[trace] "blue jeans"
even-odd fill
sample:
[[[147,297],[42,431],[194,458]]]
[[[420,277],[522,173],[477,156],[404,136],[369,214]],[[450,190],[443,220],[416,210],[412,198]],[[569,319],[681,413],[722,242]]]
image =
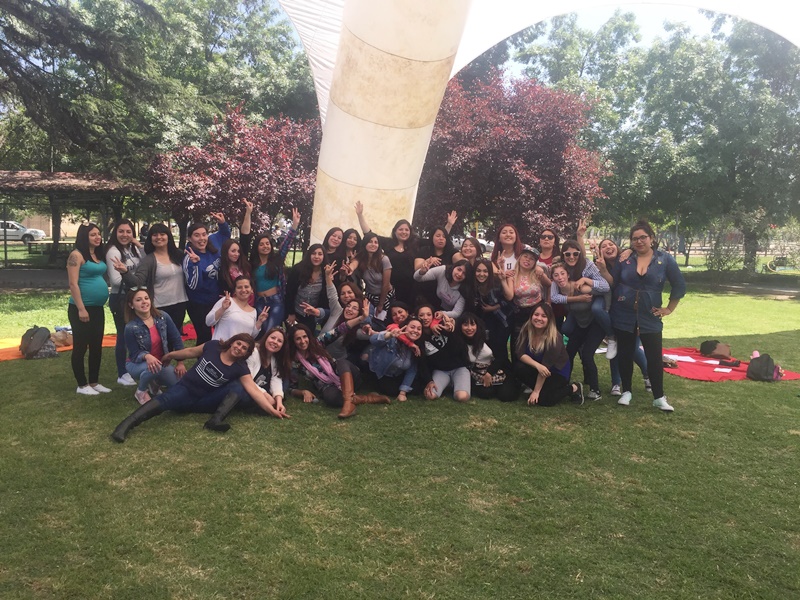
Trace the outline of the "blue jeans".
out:
[[[127,371],[134,380],[138,381],[138,385],[137,390],[142,391],[147,390],[149,385],[153,382],[157,382],[159,385],[163,385],[170,388],[179,382],[172,365],[164,367],[157,373],[153,373],[148,370],[146,360],[139,363],[128,362],[126,365]]]
[[[635,343],[636,347],[633,355],[633,359],[635,363],[641,370],[643,377],[647,378],[647,362],[644,351],[641,347],[641,341],[637,335]],[[619,362],[617,356],[609,361],[610,363],[610,368],[612,385],[621,385],[621,376],[619,370]]]
[[[164,410],[169,410],[187,412],[214,413],[229,391],[238,391],[229,384],[219,388],[213,388],[203,395],[199,397],[194,391],[187,387],[179,384],[172,387],[163,393],[152,399],[158,402]]]
[[[258,296],[256,298],[255,307],[258,315],[266,308],[269,308],[268,318],[263,324],[261,330],[263,334],[270,329],[281,325],[285,316],[284,299],[280,292],[268,297]]]

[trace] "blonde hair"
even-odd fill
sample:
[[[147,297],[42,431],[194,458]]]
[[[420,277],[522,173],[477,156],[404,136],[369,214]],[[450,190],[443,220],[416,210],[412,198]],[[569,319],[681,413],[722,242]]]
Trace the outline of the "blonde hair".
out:
[[[529,348],[536,353],[540,353],[556,345],[560,335],[556,327],[554,314],[550,305],[545,302],[541,302],[533,306],[531,311],[531,315],[521,329],[517,344],[517,355],[525,354]],[[532,316],[539,307],[543,310],[548,321],[543,334],[537,334],[532,322]]]

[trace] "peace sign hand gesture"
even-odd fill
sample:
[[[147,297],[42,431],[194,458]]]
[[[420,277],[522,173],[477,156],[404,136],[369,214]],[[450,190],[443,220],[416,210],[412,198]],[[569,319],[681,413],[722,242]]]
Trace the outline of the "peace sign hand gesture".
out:
[[[197,263],[200,261],[200,257],[195,253],[191,246],[189,246],[185,251],[185,252],[189,257],[192,263]]]
[[[292,210],[292,228],[296,230],[298,229],[301,215],[298,209],[293,207]]]
[[[112,263],[115,270],[121,274],[124,274],[128,272],[128,267],[118,258],[114,257]]]
[[[223,310],[227,310],[231,305],[231,297],[229,292],[226,292],[224,298],[222,302],[221,307]]]

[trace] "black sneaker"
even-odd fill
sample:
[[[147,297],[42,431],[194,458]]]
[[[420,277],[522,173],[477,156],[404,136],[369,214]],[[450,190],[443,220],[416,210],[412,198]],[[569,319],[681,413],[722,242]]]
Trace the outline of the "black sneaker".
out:
[[[600,400],[602,396],[600,391],[596,390],[592,390],[590,389],[588,393],[586,395],[586,399],[591,401],[595,401]]]
[[[584,404],[583,384],[579,382],[573,382],[573,385],[577,387],[576,391],[572,392],[571,397],[571,402],[578,406],[580,406]]]

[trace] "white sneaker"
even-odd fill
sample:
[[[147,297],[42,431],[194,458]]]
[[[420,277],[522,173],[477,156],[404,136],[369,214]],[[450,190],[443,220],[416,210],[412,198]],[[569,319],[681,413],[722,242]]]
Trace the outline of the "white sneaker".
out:
[[[611,392],[610,390],[610,395],[615,396],[621,396],[622,394],[620,385],[612,385]]]
[[[617,353],[617,342],[615,338],[611,337],[607,339],[607,346],[606,359],[610,360],[616,357]]]
[[[112,390],[98,383],[99,384],[90,385],[90,387],[92,387],[95,392],[110,393]]]
[[[85,386],[81,386],[77,387],[76,392],[77,394],[90,395],[99,395],[99,392],[95,390],[92,386],[87,385]]]
[[[665,412],[673,412],[674,408],[667,403],[666,396],[661,397],[653,401],[653,406]]]
[[[627,406],[629,405],[632,399],[632,395],[631,392],[624,392],[619,399],[617,403],[620,405]]]
[[[131,386],[136,385],[136,382],[128,372],[117,378],[117,383],[126,386]]]

